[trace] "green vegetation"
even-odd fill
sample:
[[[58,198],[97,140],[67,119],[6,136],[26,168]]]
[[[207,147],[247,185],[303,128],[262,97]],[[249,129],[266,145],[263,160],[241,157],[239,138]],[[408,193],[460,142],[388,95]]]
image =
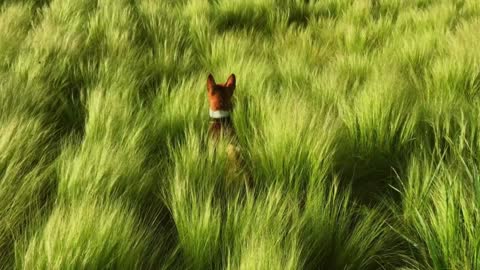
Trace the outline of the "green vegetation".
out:
[[[480,2],[476,0],[241,0],[0,0],[0,269],[380,269],[480,269]],[[237,175],[230,174],[225,141],[215,147],[207,142],[208,116],[205,79],[210,72],[221,82],[232,72],[238,77],[233,118],[248,173],[254,182],[251,190],[235,184]]]

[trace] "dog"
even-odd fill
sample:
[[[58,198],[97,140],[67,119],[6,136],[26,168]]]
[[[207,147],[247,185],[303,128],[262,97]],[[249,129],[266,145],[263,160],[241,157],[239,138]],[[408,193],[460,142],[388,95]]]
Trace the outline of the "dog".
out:
[[[241,156],[241,150],[239,146],[231,116],[233,109],[232,97],[236,86],[236,78],[234,74],[230,75],[225,83],[221,84],[217,84],[212,74],[209,74],[207,80],[207,93],[209,104],[209,113],[210,119],[209,136],[215,143],[222,138],[229,140],[226,151],[229,163],[229,178],[243,178],[245,186],[250,189],[251,185],[251,177],[245,174],[246,166],[244,166],[244,161]]]

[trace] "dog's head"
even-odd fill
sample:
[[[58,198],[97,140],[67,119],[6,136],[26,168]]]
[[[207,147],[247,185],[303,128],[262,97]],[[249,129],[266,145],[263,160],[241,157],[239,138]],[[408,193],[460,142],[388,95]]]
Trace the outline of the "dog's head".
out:
[[[233,107],[232,102],[232,98],[236,83],[236,79],[234,74],[231,74],[227,80],[224,84],[216,84],[213,76],[210,73],[207,79],[207,90],[208,98],[210,106],[210,110],[215,111],[231,111]]]

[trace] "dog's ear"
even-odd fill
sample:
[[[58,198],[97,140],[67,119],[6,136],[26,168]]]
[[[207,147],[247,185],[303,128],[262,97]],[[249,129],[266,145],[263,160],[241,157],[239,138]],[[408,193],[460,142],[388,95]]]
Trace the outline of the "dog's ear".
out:
[[[234,89],[236,85],[236,79],[234,74],[231,74],[227,80],[227,81],[225,85],[226,87]]]
[[[212,74],[209,74],[207,80],[207,91],[210,92],[214,90],[216,84],[214,78]]]

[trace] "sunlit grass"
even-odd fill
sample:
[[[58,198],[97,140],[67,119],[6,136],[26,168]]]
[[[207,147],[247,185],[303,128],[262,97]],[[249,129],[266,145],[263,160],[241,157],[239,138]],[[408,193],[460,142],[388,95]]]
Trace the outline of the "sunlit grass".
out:
[[[281,1],[277,0],[161,0],[28,0],[0,2],[0,269],[448,269],[480,269],[480,178],[479,167],[480,157],[480,2],[473,0],[380,0]],[[207,136],[208,120],[205,82],[209,72],[221,81],[234,72],[237,78],[233,118],[244,163],[235,170],[228,158],[226,140],[213,145]],[[244,177],[249,178],[251,186],[245,186]]]

